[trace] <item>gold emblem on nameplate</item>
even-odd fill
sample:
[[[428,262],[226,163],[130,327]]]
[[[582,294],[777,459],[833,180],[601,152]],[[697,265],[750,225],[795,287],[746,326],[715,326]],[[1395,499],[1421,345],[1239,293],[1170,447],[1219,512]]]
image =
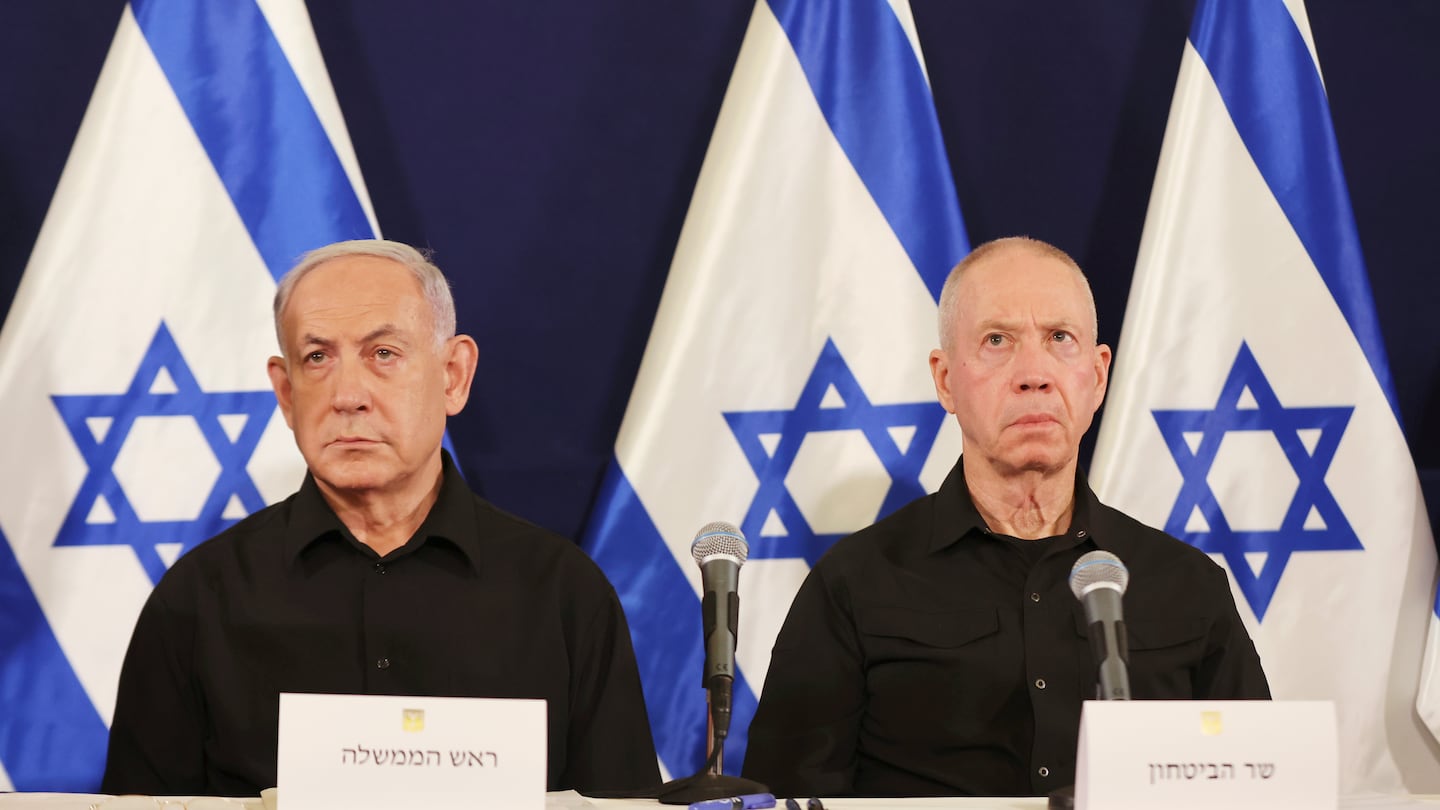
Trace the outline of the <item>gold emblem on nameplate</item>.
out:
[[[1223,731],[1223,726],[1221,712],[1215,711],[1205,711],[1201,713],[1201,731],[1204,736],[1213,736],[1220,735]]]
[[[425,722],[424,710],[418,709],[402,709],[402,730],[406,732],[420,732],[424,730]]]

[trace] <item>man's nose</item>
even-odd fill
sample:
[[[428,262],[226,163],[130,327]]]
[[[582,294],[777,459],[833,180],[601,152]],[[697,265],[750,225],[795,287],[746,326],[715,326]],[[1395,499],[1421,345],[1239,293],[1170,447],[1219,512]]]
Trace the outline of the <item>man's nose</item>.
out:
[[[332,406],[335,410],[343,412],[368,411],[370,399],[368,381],[361,364],[357,361],[342,361],[338,363],[333,377],[334,385],[332,392]]]
[[[1044,392],[1051,389],[1053,378],[1053,359],[1042,344],[1027,342],[1022,344],[1016,354],[1014,370],[1014,385],[1016,390],[1022,392],[1039,391]]]

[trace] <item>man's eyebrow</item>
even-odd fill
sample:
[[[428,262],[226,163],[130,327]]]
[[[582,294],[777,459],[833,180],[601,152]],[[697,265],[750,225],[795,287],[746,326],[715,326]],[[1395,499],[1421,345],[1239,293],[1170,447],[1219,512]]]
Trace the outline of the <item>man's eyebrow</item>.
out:
[[[383,338],[389,337],[399,333],[399,329],[395,325],[387,323],[381,325],[360,338],[360,343],[368,343]],[[318,346],[324,348],[331,348],[336,345],[336,341],[312,333],[308,333],[303,336],[303,346]]]
[[[982,331],[998,330],[1003,331],[1013,331],[1029,321],[1014,319],[1005,319],[991,318],[979,322],[977,326]],[[1063,329],[1069,331],[1076,331],[1079,327],[1079,322],[1066,318],[1060,318],[1040,323],[1041,327],[1046,330],[1057,329]]]

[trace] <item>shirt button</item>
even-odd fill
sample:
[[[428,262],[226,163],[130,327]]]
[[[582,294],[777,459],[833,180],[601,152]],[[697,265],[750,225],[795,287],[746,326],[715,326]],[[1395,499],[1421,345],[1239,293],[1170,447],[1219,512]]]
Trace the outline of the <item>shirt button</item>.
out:
[[[1048,777],[1050,772],[1048,767],[1042,766],[1037,771],[1040,777]]]
[[[1029,595],[1032,601],[1038,603],[1041,598],[1040,594],[1037,592],[1033,592]]]
[[[383,670],[390,668],[390,662],[388,658],[382,657],[377,661],[376,665],[378,669]]]
[[[1046,688],[1046,681],[1042,678],[1037,678],[1035,681],[1036,688],[1042,690]]]
[[[1088,536],[1086,530],[1079,530],[1076,534],[1077,538],[1082,539]]]
[[[378,574],[382,575],[386,573],[386,566],[382,563],[376,563],[374,566],[374,571]]]

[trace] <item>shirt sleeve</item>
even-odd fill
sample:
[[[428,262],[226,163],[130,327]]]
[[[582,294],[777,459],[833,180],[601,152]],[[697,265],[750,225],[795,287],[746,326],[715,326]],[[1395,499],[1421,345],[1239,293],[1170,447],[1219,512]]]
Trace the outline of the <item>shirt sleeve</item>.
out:
[[[568,731],[565,773],[560,777],[560,786],[584,793],[634,791],[652,788],[660,783],[657,759],[629,631],[619,599],[606,581],[603,596],[592,601],[593,617],[579,634],[572,648],[577,651],[571,667],[571,720]]]
[[[813,569],[799,590],[774,647],[759,706],[750,727],[743,775],[767,785],[775,795],[843,795],[853,792],[859,730],[865,707],[865,675],[854,617],[843,589],[832,592],[820,567]]]
[[[1224,570],[1216,566],[1209,587],[1210,595],[1206,597],[1215,601],[1217,618],[1210,634],[1205,655],[1196,672],[1194,693],[1197,699],[1227,700],[1232,699],[1270,699],[1271,695],[1259,656],[1239,614]]]
[[[101,791],[109,794],[202,795],[208,792],[205,775],[203,706],[190,669],[193,619],[169,606],[166,595],[174,591],[161,586],[151,593],[141,612],[123,663]]]

